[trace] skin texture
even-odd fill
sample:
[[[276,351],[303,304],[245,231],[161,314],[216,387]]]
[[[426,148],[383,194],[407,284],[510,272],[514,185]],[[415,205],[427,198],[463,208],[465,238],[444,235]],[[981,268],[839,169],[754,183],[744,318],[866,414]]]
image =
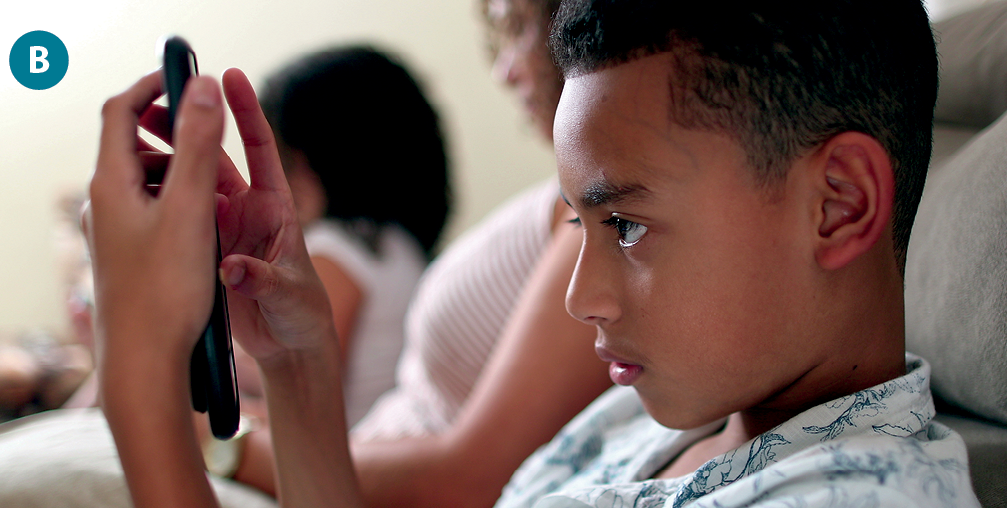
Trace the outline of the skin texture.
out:
[[[680,456],[683,466],[673,472],[688,472],[716,454],[729,450],[816,404],[881,383],[904,373],[901,282],[892,247],[890,220],[893,179],[889,159],[875,139],[859,133],[842,133],[795,161],[785,182],[773,189],[758,188],[750,177],[741,148],[731,138],[718,133],[686,130],[669,121],[668,71],[672,68],[668,55],[659,54],[568,80],[557,115],[555,139],[562,188],[584,225],[584,243],[567,297],[567,308],[578,320],[598,326],[597,349],[618,368],[634,372],[627,379],[636,389],[650,415],[671,428],[692,428],[728,417],[727,429]]]

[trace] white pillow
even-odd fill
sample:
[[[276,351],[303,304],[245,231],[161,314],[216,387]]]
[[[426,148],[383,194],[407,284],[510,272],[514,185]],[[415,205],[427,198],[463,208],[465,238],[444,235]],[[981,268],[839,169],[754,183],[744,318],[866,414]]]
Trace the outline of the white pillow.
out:
[[[932,388],[939,397],[981,416],[1007,424],[1007,114],[978,135],[928,179],[919,208],[908,251],[905,288],[907,349],[928,359],[932,366]]]
[[[0,506],[26,508],[62,507],[67,508],[128,508],[132,505],[113,440],[102,412],[98,408],[55,410],[0,425]],[[211,478],[218,499],[224,508],[275,508],[277,503],[273,499],[254,489],[226,479]]]
[[[986,127],[1007,110],[1007,1],[998,1],[934,24],[934,29],[937,34],[941,66],[940,77],[940,90],[935,115],[937,121],[982,128]]]

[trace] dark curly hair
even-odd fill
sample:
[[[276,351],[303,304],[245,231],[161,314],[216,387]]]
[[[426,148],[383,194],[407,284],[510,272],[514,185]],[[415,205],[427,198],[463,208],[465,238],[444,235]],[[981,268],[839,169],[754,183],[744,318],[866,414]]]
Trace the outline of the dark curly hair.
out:
[[[328,202],[326,216],[350,222],[355,226],[352,230],[373,248],[380,225],[398,223],[415,237],[430,258],[446,221],[450,209],[451,191],[445,143],[435,111],[410,73],[392,56],[368,46],[348,46],[311,53],[286,66],[267,79],[259,101],[281,147],[281,157],[288,158],[292,149],[302,152],[323,185]]]

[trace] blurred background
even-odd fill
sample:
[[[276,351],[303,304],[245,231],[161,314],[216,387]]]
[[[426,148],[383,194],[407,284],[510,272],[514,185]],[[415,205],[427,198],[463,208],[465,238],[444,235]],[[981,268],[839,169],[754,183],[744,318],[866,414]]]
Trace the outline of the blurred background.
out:
[[[69,334],[65,282],[60,278],[70,240],[64,216],[78,205],[61,197],[84,191],[96,158],[101,103],[159,65],[154,48],[160,36],[172,33],[186,37],[197,53],[201,74],[217,76],[228,67],[241,67],[257,86],[267,74],[299,54],[335,43],[370,42],[399,55],[419,78],[440,113],[449,142],[456,198],[448,236],[449,240],[511,194],[553,173],[552,153],[528,123],[515,98],[491,79],[479,0],[165,0],[132,0],[6,2],[0,20],[0,47],[6,56],[19,36],[36,29],[55,33],[69,49],[69,69],[63,81],[44,92],[27,89],[15,81],[7,64],[0,73],[0,247],[0,339],[33,330],[59,337]],[[932,18],[941,19],[987,0],[927,0]],[[226,135],[225,148],[241,167],[244,162],[232,121]]]
[[[0,334],[36,329],[62,336],[67,330],[65,295],[59,267],[68,241],[65,225],[60,223],[60,211],[76,204],[59,201],[63,195],[85,189],[96,159],[101,103],[159,65],[155,50],[159,37],[172,33],[184,36],[196,51],[201,74],[218,76],[228,67],[242,68],[257,87],[268,73],[302,53],[336,43],[369,42],[399,55],[418,77],[438,111],[449,142],[456,198],[448,238],[452,238],[514,192],[553,173],[552,151],[533,131],[513,96],[492,80],[478,0],[240,0],[90,1],[45,1],[5,5],[0,22],[0,47],[6,57],[17,38],[32,30],[46,30],[58,36],[69,49],[69,69],[62,82],[43,92],[27,89],[15,81],[6,63],[0,77],[0,246]],[[232,121],[225,136],[225,149],[240,166],[245,163]]]

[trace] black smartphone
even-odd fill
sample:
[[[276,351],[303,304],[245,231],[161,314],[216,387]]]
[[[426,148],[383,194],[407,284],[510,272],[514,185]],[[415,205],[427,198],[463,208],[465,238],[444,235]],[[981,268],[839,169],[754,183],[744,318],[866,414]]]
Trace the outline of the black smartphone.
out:
[[[212,314],[204,332],[194,348],[190,363],[191,402],[195,410],[208,413],[212,434],[219,439],[228,439],[236,433],[239,425],[239,403],[225,287],[215,276],[217,280]],[[195,55],[188,43],[180,37],[174,36],[165,39],[162,50],[163,62],[164,90],[168,97],[169,125],[173,133],[175,116],[188,78],[199,73]],[[219,229],[217,235],[217,267],[221,261]]]

